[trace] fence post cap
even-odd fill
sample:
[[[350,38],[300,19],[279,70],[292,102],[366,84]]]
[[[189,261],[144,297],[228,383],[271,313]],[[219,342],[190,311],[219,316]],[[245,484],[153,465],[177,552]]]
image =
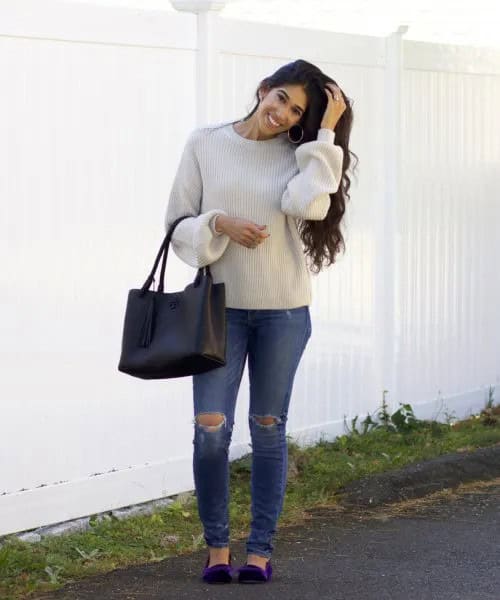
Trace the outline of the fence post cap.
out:
[[[220,11],[232,0],[171,0],[171,4],[176,10],[181,11],[197,13],[212,11]]]

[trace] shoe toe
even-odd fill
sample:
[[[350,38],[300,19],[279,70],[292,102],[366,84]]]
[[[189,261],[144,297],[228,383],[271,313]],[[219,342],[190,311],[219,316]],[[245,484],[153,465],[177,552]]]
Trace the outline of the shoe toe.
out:
[[[238,581],[241,583],[259,583],[266,582],[270,580],[272,575],[272,567],[269,560],[265,569],[261,568],[256,565],[244,565],[238,569]]]
[[[204,569],[203,568],[202,579],[207,583],[230,583],[232,580],[232,574],[233,570],[231,566],[231,557],[230,555],[229,564],[216,564],[208,567],[209,562],[209,558],[207,558],[206,565]]]

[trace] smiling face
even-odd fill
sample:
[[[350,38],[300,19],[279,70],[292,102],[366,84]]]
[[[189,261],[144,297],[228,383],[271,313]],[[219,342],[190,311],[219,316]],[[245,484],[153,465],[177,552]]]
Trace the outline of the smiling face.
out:
[[[255,115],[262,137],[272,137],[281,133],[285,132],[300,121],[307,107],[307,96],[302,85],[282,85],[269,89],[261,89],[260,92],[261,101]]]

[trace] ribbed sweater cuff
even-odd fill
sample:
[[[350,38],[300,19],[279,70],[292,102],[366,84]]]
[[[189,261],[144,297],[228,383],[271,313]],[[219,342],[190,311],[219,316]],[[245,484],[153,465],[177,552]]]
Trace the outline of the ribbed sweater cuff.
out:
[[[224,234],[222,233],[224,232],[218,232],[215,228],[215,221],[218,216],[222,215],[226,215],[228,214],[224,211],[221,210],[211,218],[209,222],[209,226],[213,234],[213,235],[218,237]]]
[[[318,131],[317,140],[320,141],[324,141],[333,144],[335,139],[335,131],[330,129],[324,128],[320,128]]]

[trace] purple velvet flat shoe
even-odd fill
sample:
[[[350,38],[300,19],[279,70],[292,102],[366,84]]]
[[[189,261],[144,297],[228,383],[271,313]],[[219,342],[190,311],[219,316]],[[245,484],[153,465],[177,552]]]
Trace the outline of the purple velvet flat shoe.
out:
[[[208,565],[210,560],[210,556],[208,556],[205,567],[203,570],[202,577],[203,580],[208,583],[230,583],[232,579],[231,554],[229,556],[229,564],[222,563],[213,565],[209,568]]]
[[[261,583],[266,582],[271,580],[272,575],[272,571],[271,560],[269,559],[264,569],[256,565],[252,565],[246,564],[238,569],[238,583]]]

